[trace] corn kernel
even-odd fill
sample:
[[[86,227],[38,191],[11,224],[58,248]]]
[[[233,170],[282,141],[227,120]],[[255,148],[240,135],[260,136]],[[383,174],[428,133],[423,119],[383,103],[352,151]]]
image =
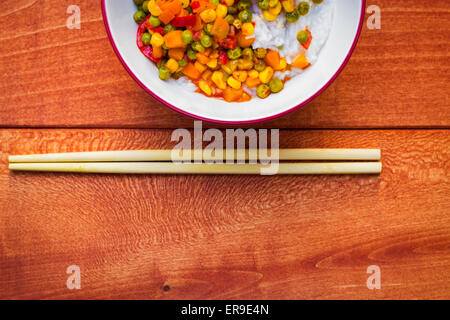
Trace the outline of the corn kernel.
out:
[[[162,10],[158,5],[155,0],[150,0],[148,3],[148,8],[150,12],[153,16],[159,16],[162,12]]]
[[[236,71],[232,73],[232,76],[237,80],[241,82],[244,82],[247,78],[248,75],[246,71]]]
[[[272,8],[269,8],[268,11],[272,14],[278,16],[280,14],[282,7],[281,3],[279,2],[276,7]]]
[[[223,5],[224,4],[219,4],[216,9],[216,16],[222,18],[223,18],[227,15],[228,11],[228,10],[227,6]]]
[[[152,46],[160,47],[164,44],[164,40],[162,35],[158,33],[154,33],[151,38],[151,42],[150,42]]]
[[[210,87],[206,81],[202,80],[200,81],[199,82],[199,87],[206,95],[210,96],[212,93],[211,87]]]
[[[212,9],[209,9],[205,10],[200,13],[200,17],[205,23],[209,23],[213,22],[216,18],[216,11]]]
[[[259,72],[255,70],[252,70],[248,72],[248,77],[253,78],[258,78],[259,76]]]
[[[225,0],[225,2],[228,7],[233,6],[233,4],[236,2],[233,0]]]
[[[253,68],[254,64],[252,60],[243,59],[239,59],[238,62],[238,66],[237,64],[238,69],[243,70],[251,70]]]
[[[190,0],[181,0],[181,4],[183,8],[187,8],[190,4]]]
[[[218,71],[214,71],[216,72],[213,72],[211,79],[218,88],[223,90],[226,89],[226,84],[224,80],[224,76],[222,72]]]
[[[178,62],[175,59],[171,58],[167,61],[166,66],[172,73],[176,72],[179,66]]]
[[[281,58],[283,59],[280,59],[280,63],[278,67],[277,66],[276,70],[282,70],[286,68],[287,66],[287,62],[285,58]]]
[[[289,13],[294,11],[295,7],[294,0],[286,0],[281,2],[283,7],[285,11]]]
[[[237,19],[235,19],[232,24],[233,24],[233,25],[236,29],[240,29],[242,27],[242,23],[241,20]]]
[[[259,74],[259,80],[260,78],[261,82],[265,84],[269,82],[273,76],[274,74],[274,69],[268,66]]]
[[[203,73],[207,68],[206,66],[197,61],[196,61],[194,65],[194,66],[199,72]]]
[[[268,10],[262,10],[263,15],[264,19],[266,19],[268,21],[274,21],[277,17],[278,15],[273,14]]]
[[[228,85],[233,88],[236,89],[240,89],[241,87],[241,82],[237,80],[233,77],[229,77],[227,80]]]
[[[243,24],[241,28],[242,32],[242,33],[245,37],[249,37],[253,35],[255,30],[255,28],[253,24],[249,22],[247,22]]]
[[[217,67],[218,63],[217,59],[211,59],[207,64],[208,67],[212,69],[215,69]]]

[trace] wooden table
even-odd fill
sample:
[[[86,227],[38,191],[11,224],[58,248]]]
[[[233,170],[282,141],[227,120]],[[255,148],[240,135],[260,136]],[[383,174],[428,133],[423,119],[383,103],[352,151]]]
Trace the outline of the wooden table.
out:
[[[450,298],[450,89],[450,5],[448,1],[368,0],[382,9],[382,29],[377,31],[364,28],[359,45],[345,70],[333,85],[315,101],[301,110],[258,127],[281,128],[281,147],[378,147],[382,149],[384,170],[381,176],[276,176],[132,176],[10,173],[7,168],[7,156],[13,154],[174,147],[170,140],[171,128],[192,127],[193,121],[166,108],[151,98],[129,77],[116,58],[106,37],[98,1],[78,0],[82,15],[82,30],[66,29],[68,0],[5,0],[0,3],[0,179],[0,298],[13,299],[32,298],[55,299],[108,298],[189,299],[387,299],[398,298],[415,299]],[[81,290],[67,290],[67,269],[71,264],[81,267]],[[370,264],[381,268],[381,290],[369,290],[366,284]]]

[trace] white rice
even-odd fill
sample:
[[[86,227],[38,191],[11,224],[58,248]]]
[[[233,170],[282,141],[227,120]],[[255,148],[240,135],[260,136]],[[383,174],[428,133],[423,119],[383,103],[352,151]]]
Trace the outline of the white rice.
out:
[[[281,57],[285,57],[288,63],[292,63],[295,58],[299,53],[304,52],[308,61],[313,65],[317,60],[320,52],[327,40],[330,33],[333,22],[336,0],[326,0],[322,3],[318,5],[314,5],[312,1],[308,0],[311,7],[308,15],[300,17],[298,21],[294,23],[287,22],[285,18],[284,11],[274,21],[270,22],[263,18],[261,10],[258,6],[256,0],[252,0],[253,5],[251,9],[255,26],[255,35],[256,39],[252,47],[257,48],[274,49],[279,51]],[[304,49],[297,40],[297,33],[301,30],[305,30],[307,26],[314,38],[308,50]],[[287,75],[291,78],[302,73],[302,69],[292,68],[292,71],[280,72],[276,72],[275,76],[283,80]],[[185,77],[175,80],[190,91],[196,91],[196,86]],[[256,96],[256,88],[245,88],[252,96]],[[304,0],[294,0],[296,6]]]
[[[252,11],[255,23],[255,33],[256,39],[252,48],[262,48],[279,50],[281,56],[286,58],[287,62],[291,63],[300,52],[304,52],[308,60],[312,65],[316,62],[321,50],[328,38],[333,21],[335,5],[335,0],[325,0],[321,5],[315,5],[309,0],[311,7],[308,15],[300,17],[298,21],[294,23],[287,22],[285,18],[284,14],[280,14],[275,21],[269,22],[262,17],[261,11],[256,2],[253,3]],[[313,40],[308,50],[305,50],[299,43],[296,38],[298,32],[307,28],[310,30]],[[289,72],[277,72],[276,76],[282,79],[287,76],[293,77],[303,72],[301,69],[294,68]],[[296,7],[299,2],[305,0],[295,0]],[[282,46],[281,50],[278,49]]]

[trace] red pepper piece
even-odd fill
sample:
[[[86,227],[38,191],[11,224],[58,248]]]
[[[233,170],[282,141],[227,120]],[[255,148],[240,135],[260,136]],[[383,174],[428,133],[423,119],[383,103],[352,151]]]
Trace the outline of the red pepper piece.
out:
[[[195,31],[197,32],[194,32],[193,36],[193,40],[195,41],[199,41],[201,37],[201,32],[199,31]]]
[[[190,5],[190,7],[194,10],[199,8],[200,6],[200,2],[198,1],[193,1]]]
[[[226,65],[229,61],[229,59],[226,51],[225,50],[221,50],[219,55],[218,60],[222,65]]]
[[[165,33],[165,31],[163,27],[159,26],[160,27],[155,27],[147,26],[147,29],[153,33],[158,33],[162,35],[166,34]]]
[[[170,22],[172,26],[177,27],[185,27],[189,26],[194,27],[196,23],[196,15],[186,15],[188,16],[176,17]]]
[[[237,44],[236,37],[234,36],[228,35],[228,37],[224,39],[218,39],[216,38],[215,40],[221,47],[229,49],[235,49]]]
[[[306,49],[307,50],[308,50],[312,41],[312,35],[308,28],[305,30],[308,34],[308,38],[307,42],[303,43],[301,43],[302,47]]]

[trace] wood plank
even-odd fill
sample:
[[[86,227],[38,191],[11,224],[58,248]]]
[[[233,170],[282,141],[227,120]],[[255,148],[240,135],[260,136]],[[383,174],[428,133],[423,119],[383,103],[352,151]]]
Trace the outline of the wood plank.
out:
[[[50,0],[43,2],[31,0],[5,0],[0,3],[0,101],[0,127],[58,127],[145,128],[188,127],[193,125],[191,119],[176,113],[163,106],[145,93],[128,75],[118,61],[106,37],[98,1],[81,0],[77,2],[82,11],[82,30],[70,30],[65,27],[66,9],[73,2],[66,0]],[[382,30],[370,30],[364,28],[359,45],[346,69],[336,82],[315,101],[305,108],[283,118],[263,125],[268,127],[297,128],[376,128],[450,127],[449,99],[450,55],[448,48],[450,36],[450,9],[448,0],[418,1],[401,0],[394,2],[386,0],[371,0],[369,4],[378,4],[382,10]]]
[[[140,298],[163,299],[191,298],[286,299],[316,298],[335,299],[450,298],[448,270],[450,266],[450,166],[450,131],[434,130],[290,130],[281,132],[281,147],[381,148],[384,168],[381,176],[338,176],[334,177],[294,176],[132,176],[8,173],[6,156],[14,154],[172,147],[170,130],[56,130],[2,129],[0,135],[0,298]],[[66,268],[71,265],[81,266],[82,290],[72,292],[66,288]],[[378,265],[381,269],[381,290],[370,291],[366,286],[368,265]]]

